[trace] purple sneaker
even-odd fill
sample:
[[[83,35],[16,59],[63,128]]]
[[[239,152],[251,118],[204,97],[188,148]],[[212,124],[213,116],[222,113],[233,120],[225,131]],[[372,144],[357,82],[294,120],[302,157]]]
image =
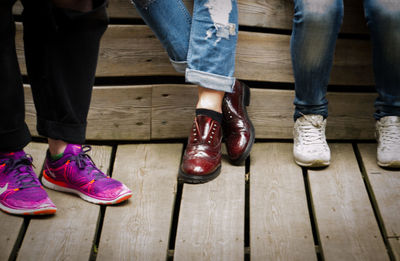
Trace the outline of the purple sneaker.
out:
[[[83,199],[90,202],[98,204],[115,204],[126,200],[132,196],[132,192],[124,184],[105,175],[102,171],[97,168],[91,158],[86,153],[91,150],[91,146],[83,146],[71,144],[68,144],[65,150],[62,158],[52,161],[48,152],[44,167],[42,181],[43,185],[51,189],[60,191],[73,193],[78,195]]]
[[[17,152],[0,154],[0,209],[8,213],[22,215],[36,215],[53,214],[56,212],[56,208],[41,185],[35,173],[32,168],[32,158],[23,151],[22,150]]]

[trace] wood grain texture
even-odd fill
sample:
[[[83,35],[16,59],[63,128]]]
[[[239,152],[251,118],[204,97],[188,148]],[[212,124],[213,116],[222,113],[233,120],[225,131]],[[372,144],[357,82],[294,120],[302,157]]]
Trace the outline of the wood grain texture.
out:
[[[245,26],[251,26],[267,28],[290,30],[292,27],[292,19],[294,11],[293,0],[238,0],[239,20],[239,24]],[[341,32],[346,33],[367,33],[366,23],[364,18],[362,2],[355,0],[344,0],[344,18]],[[140,19],[141,17],[129,1],[121,0],[110,0],[108,10],[109,16],[112,18],[135,19]],[[18,0],[14,7],[14,14],[21,14],[22,10],[22,5]],[[183,0],[190,13],[193,8],[193,0]]]
[[[88,119],[87,138],[99,140],[142,140],[176,138],[186,138],[193,120],[197,95],[197,88],[192,85],[167,84],[151,85],[103,87],[95,87]],[[332,139],[374,139],[373,102],[377,95],[373,93],[342,93],[332,92],[327,95],[329,102],[329,114],[327,130],[327,138]],[[253,88],[249,114],[256,129],[256,138],[278,138],[291,139],[293,128],[293,106],[294,92],[289,90],[257,89]],[[29,87],[25,87],[26,105],[26,120],[33,134],[37,136],[35,111]]]
[[[221,174],[214,180],[205,184],[197,185],[184,184],[175,247],[174,260],[181,261],[191,260],[195,261],[200,260],[224,260],[231,261],[244,259],[244,221],[245,187],[245,166],[233,166],[224,159],[222,163]]]
[[[50,190],[47,191],[50,197],[57,207],[57,213],[53,216],[39,218],[35,218],[31,220],[18,255],[17,260],[88,260],[90,256],[92,246],[97,226],[100,210],[99,206],[85,201],[74,195],[64,193]],[[111,147],[105,146],[93,146],[92,152],[90,153],[93,159],[101,170],[107,173],[109,168],[111,153]]]
[[[8,260],[18,237],[25,217],[20,216],[10,215],[0,211],[0,260]],[[43,161],[47,145],[39,143],[31,143],[23,150],[34,158],[33,164],[37,167],[33,169],[38,175],[40,172],[41,164]]]
[[[398,238],[389,238],[389,243],[393,252],[395,260],[400,260],[400,239]]]
[[[376,162],[376,144],[358,144],[364,167],[368,178],[369,186],[372,190],[374,197],[374,199],[378,207],[382,221],[383,221],[385,230],[384,235],[390,239],[389,242],[398,260],[400,260],[400,245],[398,241],[400,240],[400,171],[396,170],[384,169],[378,166]]]
[[[172,218],[173,206],[177,188],[177,176],[182,148],[182,144],[142,144],[140,145],[124,145],[118,146],[113,176],[131,188],[134,194],[128,202],[119,206],[108,207],[105,216],[97,260],[166,260],[170,227]]]
[[[309,215],[302,171],[302,169],[293,162],[292,151],[293,144],[285,143],[256,143],[253,148],[251,154],[250,179],[250,238],[251,260],[316,260],[316,255],[314,246],[313,237]]]
[[[88,116],[87,139],[93,139],[100,140],[104,139],[113,140],[126,140],[130,139],[141,140],[150,140],[151,110],[151,98],[152,86],[148,86],[126,86],[96,87],[93,89],[91,105]],[[37,136],[36,125],[36,113],[32,98],[31,90],[29,86],[25,86],[26,121],[33,135]]]
[[[151,136],[153,139],[172,138],[184,138],[188,135],[194,114],[197,95],[197,88],[190,85],[171,85],[168,87],[164,85],[153,85],[152,112],[152,132]],[[329,114],[327,130],[327,137],[330,139],[370,139],[374,138],[374,120],[372,116],[374,111],[373,104],[376,94],[370,93],[336,93],[332,92],[327,95],[329,102]],[[282,138],[291,139],[293,130],[293,106],[294,92],[289,90],[254,89],[251,89],[251,103],[248,111],[256,130],[256,138]]]
[[[319,231],[319,235],[325,260],[389,260],[368,196],[351,144],[330,144],[332,155],[331,165],[328,168],[320,170],[308,170],[310,189],[312,193],[312,200],[316,218],[316,223]]]
[[[172,76],[179,75],[170,64],[168,56],[157,39],[147,26],[141,25],[111,25],[102,39],[98,66],[96,76],[100,77],[149,76],[157,75],[166,76]],[[240,32],[238,41],[236,61],[236,77],[241,79],[248,80],[279,82],[294,82],[293,77],[289,46],[290,36],[266,33]],[[330,80],[330,84],[343,85],[374,85],[370,44],[368,40],[338,39],[337,46]],[[21,24],[17,25],[17,51],[22,72],[26,74],[22,42]]]

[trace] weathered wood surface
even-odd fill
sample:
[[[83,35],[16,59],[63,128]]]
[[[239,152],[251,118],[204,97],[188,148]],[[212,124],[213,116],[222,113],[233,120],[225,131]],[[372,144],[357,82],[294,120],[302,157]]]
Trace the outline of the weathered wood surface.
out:
[[[10,215],[0,211],[0,260],[8,260],[12,252],[14,246],[17,240],[24,221],[24,217]],[[47,147],[45,144],[37,143],[31,143],[25,148],[25,152],[31,155],[34,159],[33,163],[35,167],[34,168],[35,173],[40,174],[41,164],[45,156],[45,151]]]
[[[179,75],[173,68],[166,53],[157,39],[146,25],[111,25],[102,39],[99,61],[96,75],[100,77],[127,76]],[[240,79],[249,80],[279,82],[294,82],[289,48],[290,36],[266,33],[240,32],[238,41],[236,63],[236,77]],[[370,44],[368,40],[338,39],[335,58],[330,80],[330,84],[345,85],[370,85],[374,83],[373,77]],[[21,24],[17,25],[17,51],[22,72],[26,74],[22,42]]]
[[[141,140],[149,140],[151,128],[151,99],[152,86],[127,86],[95,87],[92,96],[92,100],[88,116],[87,139],[95,139],[126,140],[130,139]],[[25,86],[26,121],[31,131],[34,135],[38,135],[36,129],[36,111],[34,106],[30,87]]]
[[[195,261],[202,260],[222,260],[231,261],[244,259],[244,221],[245,199],[245,166],[233,166],[224,158],[222,163],[221,174],[214,180],[205,184],[197,185],[184,184],[175,246],[174,260],[181,261],[191,260]]]
[[[188,134],[193,119],[197,97],[197,89],[194,85],[163,84],[159,85],[149,85],[110,87],[94,87],[92,102],[88,118],[87,138],[102,140],[141,140],[179,138],[186,138]],[[376,93],[342,93],[332,92],[327,95],[329,102],[329,114],[327,130],[327,138],[332,139],[374,139],[373,103]],[[257,138],[278,138],[291,139],[293,128],[293,104],[294,92],[289,90],[257,89],[253,88],[249,114],[255,127]],[[25,87],[26,101],[26,120],[33,134],[37,136],[35,111],[29,87]]]
[[[276,29],[281,29],[290,30],[292,27],[292,19],[294,11],[293,0],[238,0],[239,18],[239,24],[245,26],[251,26]],[[352,0],[344,0],[344,6],[345,14],[342,28],[342,32],[347,33],[366,33],[367,30],[363,12],[362,1]],[[141,17],[132,5],[130,1],[124,0],[110,0],[108,11],[110,18],[137,19]],[[19,1],[14,8],[14,14],[20,14],[22,10],[22,6]],[[193,0],[184,0],[184,1],[190,13],[193,6]]]
[[[17,260],[89,260],[96,231],[100,210],[99,206],[85,201],[74,195],[64,193],[50,190],[47,191],[50,197],[57,207],[56,215],[39,218],[32,218],[28,228],[18,255]],[[92,152],[90,152],[91,156],[101,170],[107,173],[109,168],[111,153],[111,147],[107,146],[93,146]],[[37,163],[39,167],[43,164]],[[41,151],[44,155],[45,150]]]
[[[332,155],[331,165],[328,168],[320,170],[308,170],[310,187],[312,194],[312,201],[315,212],[317,226],[319,231],[319,235],[325,260],[389,260],[384,243],[375,218],[351,144],[330,144]]]
[[[389,242],[394,253],[398,260],[400,260],[400,242],[399,244],[400,236],[400,171],[396,170],[384,169],[380,167],[376,164],[376,144],[358,144],[364,167],[368,178],[368,182],[373,192],[374,199],[379,209],[380,215],[385,227],[384,235],[389,239]]]
[[[173,138],[183,138],[187,136],[193,119],[195,103],[197,95],[197,89],[192,86],[176,85],[167,87],[162,85],[156,85],[153,87],[152,110],[152,139]],[[327,94],[329,102],[329,114],[327,130],[327,137],[330,139],[374,139],[374,120],[372,116],[374,111],[373,104],[376,94],[372,93],[332,93]],[[257,138],[282,138],[291,139],[293,130],[293,106],[294,92],[288,90],[254,89],[251,89],[251,103],[249,109],[249,114],[255,127]]]
[[[302,169],[293,162],[292,149],[293,144],[285,143],[256,143],[253,148],[251,153],[250,180],[250,238],[251,260],[316,260],[316,256],[304,184]]]
[[[124,145],[118,146],[113,176],[131,188],[134,194],[128,202],[119,206],[108,207],[106,211],[97,260],[166,260],[167,255],[169,234],[175,197],[177,190],[177,176],[182,149],[182,144],[143,144],[141,145]]]

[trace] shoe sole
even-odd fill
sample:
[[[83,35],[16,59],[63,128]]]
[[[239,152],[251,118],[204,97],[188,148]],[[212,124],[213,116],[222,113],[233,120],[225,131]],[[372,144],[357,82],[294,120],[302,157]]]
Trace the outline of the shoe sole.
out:
[[[250,125],[250,140],[245,150],[241,156],[237,159],[236,160],[232,159],[229,159],[231,163],[232,164],[237,166],[242,164],[247,158],[250,154],[253,145],[255,141],[255,130],[253,125],[248,115],[246,106],[250,106],[250,88],[246,85],[244,83],[240,83],[243,85],[244,90],[244,94],[242,98],[242,103],[244,104],[243,109],[244,112],[246,117],[247,118]]]
[[[320,167],[326,167],[330,165],[330,161],[324,161],[318,160],[308,163],[306,163],[295,160],[296,164],[300,165],[298,166],[307,167],[315,168]]]
[[[75,194],[82,198],[82,199],[91,203],[103,205],[111,205],[120,203],[128,199],[132,196],[132,193],[126,193],[114,199],[110,200],[104,200],[96,198],[91,197],[75,189],[63,187],[50,182],[43,176],[41,180],[43,185],[48,188],[54,190],[68,193]]]
[[[183,182],[185,183],[194,184],[198,184],[205,183],[214,179],[218,176],[219,176],[221,170],[221,166],[219,166],[215,171],[209,174],[200,176],[201,175],[192,175],[184,173],[180,168],[178,175],[178,180]]]
[[[377,163],[380,167],[389,168],[396,168],[394,169],[400,168],[400,161],[396,161],[389,163],[384,163],[377,161]]]
[[[55,213],[56,213],[57,208],[53,207],[42,208],[38,209],[14,209],[4,206],[1,202],[0,205],[0,209],[5,212],[9,214],[20,215],[51,215]]]

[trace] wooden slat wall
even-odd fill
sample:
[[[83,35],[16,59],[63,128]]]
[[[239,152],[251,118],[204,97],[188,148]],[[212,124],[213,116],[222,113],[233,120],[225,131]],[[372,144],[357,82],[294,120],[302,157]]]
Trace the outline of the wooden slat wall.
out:
[[[251,26],[278,29],[291,29],[292,24],[293,8],[293,0],[238,0],[239,18],[239,24],[245,26]],[[354,0],[344,0],[345,14],[342,28],[342,32],[347,33],[366,33],[367,31],[366,24],[364,20],[362,1]],[[129,0],[110,0],[108,11],[110,18],[135,19],[140,19],[140,16],[132,5]],[[20,14],[22,10],[22,6],[19,1],[14,8],[14,14]],[[184,0],[184,2],[190,11],[193,9],[193,0]]]
[[[92,102],[88,118],[87,138],[99,140],[142,140],[176,138],[185,138],[188,134],[194,114],[197,89],[193,85],[165,84],[160,85],[152,85],[108,87],[94,87]],[[374,139],[373,102],[377,94],[372,93],[342,93],[336,92],[328,94],[330,115],[328,120],[327,135],[328,139]],[[294,91],[289,90],[253,89],[249,113],[255,127],[257,138],[274,138],[291,139],[293,127],[293,105]],[[36,119],[34,107],[29,86],[25,87],[26,105],[26,120],[33,134],[37,135],[35,128]]]
[[[244,26],[260,27],[270,29],[284,29],[283,34],[272,31],[258,32],[240,31],[237,51],[236,68],[236,77],[245,80],[266,82],[262,88],[252,88],[253,95],[249,112],[255,126],[257,138],[292,138],[293,90],[276,90],[268,82],[294,83],[289,49],[290,37],[287,33],[291,28],[291,21],[293,13],[293,0],[239,0],[240,24]],[[160,85],[112,86],[95,88],[88,120],[87,139],[106,140],[144,140],[174,138],[186,138],[192,118],[197,95],[196,90],[185,85],[169,84]],[[130,25],[114,24],[110,25],[102,40],[97,75],[99,77],[180,76],[171,66],[166,53],[157,39],[147,26],[134,24],[136,20],[114,20],[119,22],[129,21]],[[327,135],[331,139],[374,139],[373,103],[376,95],[369,93],[329,93],[328,97],[330,101]],[[338,39],[330,84],[341,85],[351,90],[352,86],[369,86],[374,84],[372,66],[370,41],[361,39]],[[345,0],[345,17],[342,32],[360,34],[366,33],[361,0]],[[111,18],[130,19],[138,19],[139,15],[128,0],[110,0],[109,12]],[[27,121],[34,135],[37,135],[35,128],[35,111],[30,93],[26,88],[27,104]],[[18,55],[23,74],[26,73],[23,50],[22,35],[22,25],[18,22],[16,38]],[[21,6],[16,3],[14,13],[21,13]],[[192,0],[184,0],[189,9],[192,9]],[[131,83],[138,84],[133,79]]]
[[[149,76],[155,75],[170,76],[180,75],[173,68],[165,51],[150,29],[144,25],[110,25],[102,40],[99,61],[96,75],[100,77]],[[248,32],[239,32],[236,61],[236,71],[235,75],[238,79],[277,82],[294,82],[289,48],[290,36],[275,34]],[[371,53],[369,41],[361,40],[338,39],[336,53],[332,70],[330,84],[341,85],[372,85],[373,81]],[[17,30],[17,51],[23,74],[26,74],[24,55],[22,41],[22,27],[19,23]]]

